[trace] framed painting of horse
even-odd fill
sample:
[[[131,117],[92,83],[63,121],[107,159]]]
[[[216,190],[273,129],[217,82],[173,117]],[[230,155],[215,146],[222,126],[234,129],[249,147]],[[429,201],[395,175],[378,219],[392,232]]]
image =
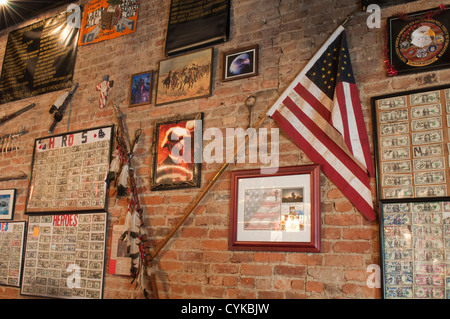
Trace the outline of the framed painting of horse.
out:
[[[155,104],[160,105],[210,96],[212,92],[212,68],[213,48],[202,50],[166,59],[160,61],[157,80],[156,93],[156,99]]]

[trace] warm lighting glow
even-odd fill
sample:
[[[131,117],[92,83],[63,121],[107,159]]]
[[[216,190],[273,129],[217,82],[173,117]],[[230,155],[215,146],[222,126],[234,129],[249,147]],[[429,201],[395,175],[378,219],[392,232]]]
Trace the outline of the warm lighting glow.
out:
[[[2,5],[6,5],[8,1],[9,0],[0,0],[0,7]]]

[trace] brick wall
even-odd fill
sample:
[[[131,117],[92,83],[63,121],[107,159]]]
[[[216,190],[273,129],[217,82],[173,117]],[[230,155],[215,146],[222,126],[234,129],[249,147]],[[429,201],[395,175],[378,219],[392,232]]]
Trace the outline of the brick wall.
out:
[[[147,105],[127,109],[128,81],[131,74],[157,69],[163,55],[170,0],[142,0],[137,31],[124,37],[78,48],[74,79],[80,86],[73,100],[70,124],[67,115],[57,127],[54,134],[71,131],[115,123],[111,102],[114,98],[122,107],[130,133],[141,127],[144,133],[139,142],[134,161],[146,228],[152,245],[159,243],[177,221],[200,190],[192,189],[150,192],[151,147],[154,123],[173,116],[204,111],[204,128],[246,127],[248,114],[244,102],[249,95],[256,95],[257,102],[253,109],[253,124],[277,98],[337,26],[351,13],[359,9],[359,0],[321,1],[291,0],[232,0],[231,35],[229,42],[214,46],[214,81],[212,97],[161,106]],[[160,298],[381,298],[380,289],[367,288],[367,265],[380,263],[378,223],[367,221],[325,176],[321,175],[321,219],[322,249],[320,253],[304,253],[228,251],[228,236],[230,201],[230,170],[259,167],[251,164],[238,164],[227,171],[190,216],[153,262]],[[383,61],[386,18],[404,11],[411,12],[439,6],[440,1],[433,0],[382,9],[382,28],[370,30],[366,24],[367,14],[360,12],[347,24],[349,46],[370,139],[372,130],[370,103],[371,96],[445,83],[450,77],[449,70],[387,78]],[[1,105],[0,118],[33,102],[36,108],[0,127],[1,134],[13,133],[21,123],[30,132],[21,138],[20,150],[0,155],[0,176],[30,172],[34,139],[46,136],[51,120],[48,109],[61,92],[55,92],[36,97]],[[221,52],[252,44],[260,44],[260,63],[259,76],[231,82],[221,82]],[[128,277],[109,275],[106,261],[104,298],[143,298]],[[312,163],[285,134],[280,132],[280,167]],[[0,182],[0,188],[16,188],[18,193],[14,220],[27,220],[24,210],[28,182],[24,180]],[[128,203],[111,191],[109,201],[109,235],[113,224],[123,224]],[[115,82],[106,109],[98,108],[96,87],[107,73]],[[202,186],[209,181],[221,165],[202,163]],[[0,287],[0,298],[20,298],[19,289]],[[2,62],[8,33],[15,27],[0,33],[0,62]],[[52,11],[23,25],[52,16],[58,11]],[[273,120],[267,119],[262,127],[277,127]],[[105,258],[109,259],[109,244]]]

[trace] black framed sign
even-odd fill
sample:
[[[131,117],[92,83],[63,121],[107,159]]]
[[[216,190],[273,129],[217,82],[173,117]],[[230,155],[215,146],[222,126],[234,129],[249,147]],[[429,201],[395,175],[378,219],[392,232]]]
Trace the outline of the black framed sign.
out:
[[[381,7],[393,6],[396,5],[408,3],[413,2],[418,0],[361,0],[362,10],[365,11],[369,5],[374,4],[378,5]]]
[[[405,73],[422,72],[450,67],[449,43],[450,41],[449,31],[450,27],[450,12],[448,8],[443,7],[430,10],[411,13],[404,16],[397,16],[388,18],[387,23],[388,28],[389,54],[390,65],[399,74]]]
[[[26,205],[26,214],[47,213],[62,213],[70,211],[91,211],[106,210],[108,192],[106,188],[105,178],[109,170],[112,142],[113,126],[105,126],[41,138],[35,140],[31,175]]]

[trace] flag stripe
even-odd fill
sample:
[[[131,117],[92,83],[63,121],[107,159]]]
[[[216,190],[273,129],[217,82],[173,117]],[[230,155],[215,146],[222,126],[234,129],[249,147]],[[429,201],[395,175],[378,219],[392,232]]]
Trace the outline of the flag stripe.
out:
[[[368,182],[367,174],[360,166],[355,163],[354,159],[345,152],[336,143],[334,139],[325,134],[323,129],[318,126],[318,123],[320,126],[320,122],[317,118],[311,117],[304,112],[304,109],[300,109],[288,96],[284,102],[284,103],[284,104],[302,124],[308,128],[315,136],[318,141],[322,144],[326,146],[328,151],[330,151],[337,158],[339,158],[346,163],[346,165],[353,175],[363,182],[367,180]]]
[[[294,91],[298,93],[309,105],[313,107],[315,111],[321,115],[323,119],[329,122],[331,118],[331,112],[318,100],[302,85],[300,83],[295,87]]]
[[[341,191],[359,210],[365,217],[371,221],[375,219],[373,208],[371,193],[370,189],[365,185],[359,182],[358,178],[351,178],[348,170],[344,164],[336,158],[330,161],[330,155],[326,154],[324,158],[317,150],[319,145],[314,142],[315,136],[305,128],[301,128],[301,124],[295,125],[296,120],[295,116],[289,117],[287,108],[283,108],[282,113],[276,111],[272,116],[284,129],[286,133],[290,136],[299,147],[301,146],[310,159],[321,165],[321,169],[327,177],[335,183]],[[307,139],[313,141],[313,145]]]

